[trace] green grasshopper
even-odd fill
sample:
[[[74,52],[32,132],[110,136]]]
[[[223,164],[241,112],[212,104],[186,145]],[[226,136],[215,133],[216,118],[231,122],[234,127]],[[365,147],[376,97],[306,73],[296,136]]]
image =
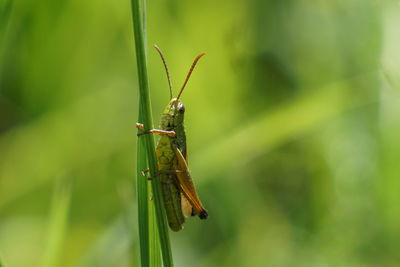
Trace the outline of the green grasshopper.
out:
[[[139,133],[138,136],[145,134],[155,134],[160,135],[156,150],[158,169],[156,176],[160,178],[164,204],[170,228],[174,231],[178,231],[182,229],[186,217],[198,215],[200,219],[206,219],[208,215],[201,202],[198,196],[189,172],[187,161],[187,153],[186,136],[184,128],[184,117],[185,109],[184,105],[179,99],[189,79],[192,72],[198,61],[205,53],[198,55],[193,62],[182,87],[177,97],[173,99],[172,92],[172,85],[167,65],[162,52],[155,44],[154,46],[160,55],[166,71],[170,93],[170,100],[161,117],[161,122],[160,129],[154,129]],[[144,125],[137,122],[136,127],[141,130],[144,130]]]

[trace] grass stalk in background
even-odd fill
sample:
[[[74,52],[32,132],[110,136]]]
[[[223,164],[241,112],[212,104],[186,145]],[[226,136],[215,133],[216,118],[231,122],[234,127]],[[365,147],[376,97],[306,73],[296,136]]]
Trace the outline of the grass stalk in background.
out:
[[[58,260],[60,257],[61,250],[65,235],[70,201],[71,191],[71,180],[67,177],[60,177],[56,183],[52,202],[52,206],[50,215],[49,219],[47,240],[47,244],[45,250],[43,262],[42,266],[47,267],[51,267],[58,266],[59,264]]]
[[[2,73],[3,64],[1,64],[3,62],[3,58],[5,53],[7,34],[7,25],[8,25],[11,12],[12,4],[11,0],[6,0],[2,1],[0,0],[0,80],[1,83],[3,71]]]
[[[142,167],[148,166],[150,170],[150,175],[154,176],[157,169],[157,165],[155,153],[155,145],[153,135],[144,135],[139,138],[138,144],[137,159],[137,175],[138,215],[140,247],[141,262],[143,266],[153,266],[158,264],[157,255],[161,247],[162,258],[164,266],[168,267],[173,265],[172,255],[166,218],[162,200],[161,187],[158,179],[152,179],[152,190],[154,201],[155,216],[149,204],[149,189],[147,183],[147,179],[141,176]],[[131,0],[134,34],[139,85],[139,122],[143,123],[146,130],[153,128],[151,109],[146,60],[146,45],[145,36],[146,32],[144,20],[145,16],[144,3],[140,3],[140,0]],[[158,231],[160,246],[154,241]],[[153,227],[154,223],[155,218],[157,227]]]
[[[0,42],[1,40],[0,45],[2,45],[5,38],[4,38],[7,25],[8,24],[11,12],[12,5],[12,1],[10,0],[2,0],[4,1],[0,1]]]

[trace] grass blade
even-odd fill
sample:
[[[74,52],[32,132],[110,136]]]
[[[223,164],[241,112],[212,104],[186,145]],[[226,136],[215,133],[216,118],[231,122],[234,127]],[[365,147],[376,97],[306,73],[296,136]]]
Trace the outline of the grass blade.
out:
[[[52,207],[49,222],[47,241],[47,245],[45,250],[43,264],[44,267],[59,266],[59,260],[66,231],[68,214],[71,194],[71,182],[70,178],[66,177],[62,177],[57,181],[52,203]]]
[[[137,191],[138,215],[139,234],[140,248],[140,252],[141,262],[142,266],[150,266],[149,243],[149,221],[148,188],[148,183],[146,178],[141,175],[141,170],[147,169],[147,159],[144,140],[140,138],[137,141],[137,166],[136,185]],[[141,111],[139,114],[139,121],[141,118]]]
[[[142,266],[148,266],[145,264],[157,264],[158,262],[156,253],[159,253],[157,242],[153,242],[151,248],[149,238],[154,241],[154,238],[157,232],[152,222],[149,222],[149,218],[156,218],[156,222],[161,250],[164,266],[168,267],[173,265],[172,255],[166,218],[162,200],[161,187],[158,179],[152,179],[152,189],[154,200],[154,204],[155,216],[149,216],[150,212],[152,214],[148,200],[148,189],[146,190],[147,185],[140,184],[138,195],[140,194],[140,204],[145,205],[139,208],[139,229],[141,253],[141,258]],[[146,61],[145,38],[146,33],[145,24],[143,20],[145,16],[145,9],[141,9],[140,0],[132,0],[131,2],[135,43],[139,85],[139,122],[143,123],[146,130],[153,128],[148,80]],[[146,165],[143,161],[146,157],[150,171],[150,175],[154,177],[157,167],[155,152],[155,145],[153,136],[149,135],[144,135],[139,138],[138,145],[138,159],[140,163],[139,167]],[[138,175],[140,175],[140,170],[138,168]],[[146,202],[144,198],[147,193]],[[146,4],[143,2],[142,7]],[[148,224],[144,225],[147,220]],[[147,151],[147,155],[143,154]]]

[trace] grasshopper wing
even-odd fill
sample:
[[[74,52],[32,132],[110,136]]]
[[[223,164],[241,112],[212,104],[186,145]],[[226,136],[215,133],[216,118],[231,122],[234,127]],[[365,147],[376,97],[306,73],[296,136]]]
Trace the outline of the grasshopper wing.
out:
[[[189,201],[182,192],[181,195],[181,206],[183,215],[187,218],[188,217],[193,216],[195,215],[195,211],[194,211],[192,206]]]
[[[177,159],[178,164],[177,169],[181,170],[181,172],[175,173],[178,179],[179,185],[183,193],[201,219],[206,219],[208,216],[207,212],[204,208],[198,196],[191,178],[187,164],[185,159],[180,150],[176,148],[175,151],[178,161]]]

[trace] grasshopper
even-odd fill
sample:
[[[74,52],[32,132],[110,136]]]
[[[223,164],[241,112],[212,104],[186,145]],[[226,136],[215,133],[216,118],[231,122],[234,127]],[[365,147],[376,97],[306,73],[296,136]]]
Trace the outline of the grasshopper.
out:
[[[138,133],[138,136],[145,134],[155,134],[160,135],[156,150],[156,154],[158,169],[156,176],[160,179],[164,203],[169,226],[174,231],[178,231],[182,229],[186,217],[198,215],[200,219],[206,219],[208,215],[201,202],[198,196],[191,177],[188,167],[187,159],[188,159],[187,153],[186,136],[184,128],[184,120],[185,106],[179,99],[189,79],[192,72],[198,61],[205,53],[198,55],[193,62],[179,93],[177,97],[173,99],[172,90],[172,85],[167,65],[163,54],[158,46],[154,45],[160,56],[165,68],[170,92],[170,100],[163,112],[161,119],[160,129],[154,129]],[[144,124],[137,123],[136,127],[141,130],[144,130]]]

